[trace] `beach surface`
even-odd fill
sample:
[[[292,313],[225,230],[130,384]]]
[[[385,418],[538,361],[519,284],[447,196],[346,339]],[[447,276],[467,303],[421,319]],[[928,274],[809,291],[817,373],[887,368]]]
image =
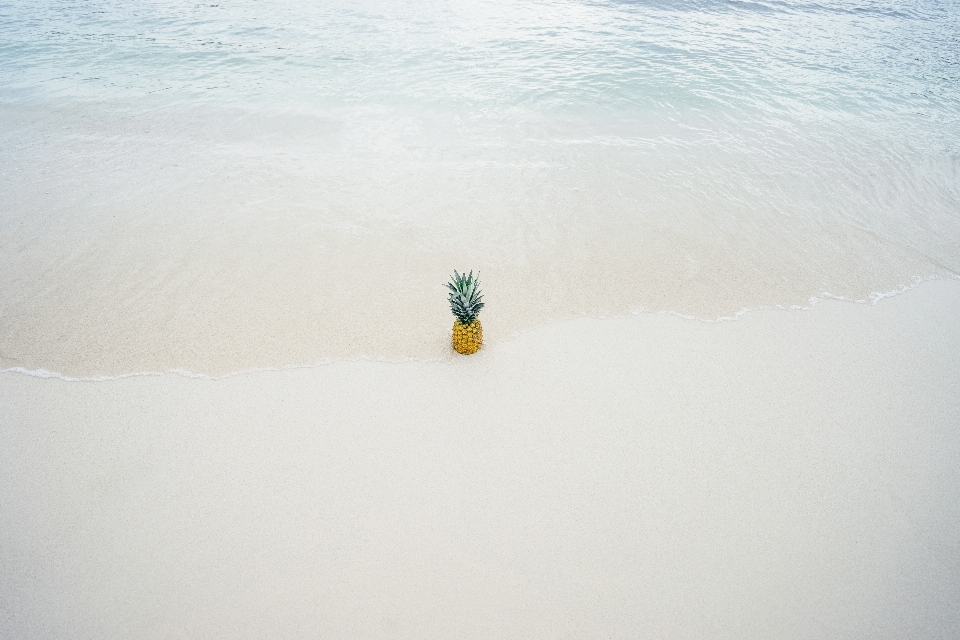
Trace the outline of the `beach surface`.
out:
[[[960,317],[960,281],[939,279],[871,305],[827,299],[808,311],[755,311],[729,322],[712,323],[647,313],[620,319],[579,319],[545,325],[467,356],[432,362],[339,362],[322,366],[201,379],[171,374],[76,382],[0,373],[0,637],[41,638],[960,638]]]

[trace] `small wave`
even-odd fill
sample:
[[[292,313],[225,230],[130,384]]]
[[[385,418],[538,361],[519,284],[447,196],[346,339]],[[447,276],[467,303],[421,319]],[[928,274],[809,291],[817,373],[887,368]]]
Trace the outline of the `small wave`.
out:
[[[372,362],[388,364],[423,363],[446,361],[451,358],[393,358],[361,356],[354,358],[347,358],[339,360],[325,359],[309,364],[293,364],[278,366],[249,368],[217,375],[204,374],[180,368],[175,368],[162,371],[143,371],[109,375],[72,376],[43,369],[28,369],[24,367],[13,367],[0,370],[0,374],[5,373],[12,373],[47,379],[56,379],[68,382],[105,382],[137,377],[175,375],[195,379],[214,381],[239,376],[268,372],[276,372],[301,369],[311,369],[343,362]]]
[[[311,369],[338,363],[367,362],[390,364],[416,363],[421,364],[450,361],[453,356],[426,358],[405,357],[393,358],[374,356],[357,356],[359,357],[337,359],[325,358],[313,363],[249,368],[217,375],[196,372],[181,368],[174,368],[163,371],[142,371],[108,375],[73,376],[43,368],[33,369],[18,366],[2,369],[0,373],[11,373],[46,379],[55,379],[68,382],[104,382],[136,377],[174,375],[195,379],[212,381],[239,376],[267,372],[276,372],[300,369]],[[732,314],[715,318],[704,318],[671,310],[652,311],[645,309],[634,309],[629,314],[615,315],[585,315],[562,318],[514,332],[498,342],[509,342],[549,324],[571,320],[580,317],[601,320],[623,318],[645,314],[668,315],[683,319],[713,324],[734,321],[751,312],[775,310],[796,311],[812,311],[819,302],[830,299],[872,306],[885,299],[891,298],[916,288],[923,283],[935,280],[960,280],[960,274],[950,274],[946,276],[932,275],[924,277],[914,276],[908,284],[904,284],[895,289],[883,292],[873,292],[867,298],[855,299],[826,292],[810,297],[807,305],[772,305],[741,309]]]
[[[709,323],[716,323],[732,321],[736,320],[748,313],[755,311],[784,310],[810,311],[819,303],[826,299],[830,299],[860,304],[875,305],[881,300],[899,295],[915,288],[924,282],[943,279],[945,278],[936,274],[924,277],[914,276],[909,284],[900,285],[897,289],[884,292],[873,292],[865,299],[855,299],[826,292],[810,297],[808,305],[771,305],[749,308],[743,308],[731,315],[718,317],[713,319],[703,318],[670,310],[659,311],[658,314],[675,316],[687,320],[694,320]],[[951,274],[945,277],[951,279],[960,279],[960,275]],[[645,313],[645,310],[635,310],[634,315]]]

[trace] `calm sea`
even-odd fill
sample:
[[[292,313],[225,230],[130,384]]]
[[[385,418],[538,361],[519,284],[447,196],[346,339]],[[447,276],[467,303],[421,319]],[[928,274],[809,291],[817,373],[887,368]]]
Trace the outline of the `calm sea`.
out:
[[[0,0],[0,367],[87,377],[174,369],[208,375],[360,357],[394,360],[446,357],[451,321],[442,286],[453,270],[479,270],[488,305],[481,316],[489,343],[554,319],[663,311],[713,321],[752,309],[806,307],[826,295],[868,302],[927,278],[960,275],[960,3],[955,1],[817,2],[507,0],[306,2],[251,0],[106,2]]]

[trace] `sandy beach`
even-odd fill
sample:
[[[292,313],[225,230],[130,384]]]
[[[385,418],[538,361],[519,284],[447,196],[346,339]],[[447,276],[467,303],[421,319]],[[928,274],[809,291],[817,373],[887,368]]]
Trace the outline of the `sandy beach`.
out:
[[[538,0],[141,2],[0,0],[0,640],[280,639],[950,639],[960,638],[960,6],[949,2],[795,2]],[[484,348],[467,358],[451,349],[451,326],[459,318],[461,352],[475,348],[480,311]],[[445,288],[455,270],[480,277],[482,295],[470,284]]]
[[[424,363],[343,362],[311,368],[243,374],[211,381],[168,374],[86,383],[0,373],[0,637],[20,638],[957,638],[960,631],[960,281],[941,279],[870,306],[826,299],[810,311],[757,311],[730,322],[708,323],[664,315],[552,323],[469,356]]]

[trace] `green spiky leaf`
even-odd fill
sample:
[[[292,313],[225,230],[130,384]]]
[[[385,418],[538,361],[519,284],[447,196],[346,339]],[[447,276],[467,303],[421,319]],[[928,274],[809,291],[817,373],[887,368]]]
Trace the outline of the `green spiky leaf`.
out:
[[[454,270],[454,274],[450,282],[445,285],[449,290],[449,301],[453,315],[464,324],[469,324],[474,321],[484,305],[482,301],[482,294],[479,288],[479,274],[475,280],[472,270],[468,275],[463,275]]]

